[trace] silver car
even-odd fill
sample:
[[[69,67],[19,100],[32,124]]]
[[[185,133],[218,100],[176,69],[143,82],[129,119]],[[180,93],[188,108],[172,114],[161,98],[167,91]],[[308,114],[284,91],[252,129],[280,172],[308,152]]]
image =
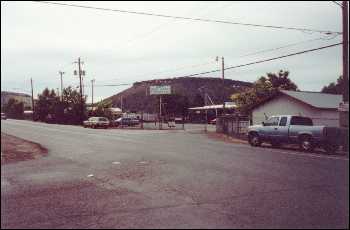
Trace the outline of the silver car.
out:
[[[7,118],[6,114],[5,113],[1,113],[1,120],[6,120]]]
[[[84,128],[88,127],[95,128],[102,127],[107,129],[110,125],[110,123],[108,119],[104,117],[90,117],[89,119],[83,122],[83,124]]]

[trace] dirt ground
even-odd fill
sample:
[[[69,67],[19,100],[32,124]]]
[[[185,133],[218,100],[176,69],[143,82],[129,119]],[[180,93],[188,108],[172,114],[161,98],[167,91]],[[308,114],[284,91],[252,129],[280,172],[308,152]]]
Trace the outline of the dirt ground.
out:
[[[1,165],[10,163],[14,163],[20,161],[35,159],[46,155],[48,151],[40,145],[26,140],[20,139],[20,138],[3,133],[1,133]]]
[[[218,140],[219,141],[223,141],[229,143],[235,143],[244,144],[248,144],[248,141],[241,139],[231,137],[227,135],[221,133],[211,132],[207,132],[207,136],[212,139]]]

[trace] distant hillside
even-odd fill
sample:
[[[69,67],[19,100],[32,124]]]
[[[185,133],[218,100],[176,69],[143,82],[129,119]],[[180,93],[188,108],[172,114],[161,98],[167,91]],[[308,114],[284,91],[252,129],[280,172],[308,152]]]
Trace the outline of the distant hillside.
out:
[[[153,113],[158,111],[159,107],[159,101],[158,96],[153,95],[149,96],[149,86],[154,85],[171,85],[172,89],[172,95],[162,96],[163,102],[165,103],[164,108],[168,112],[178,114],[185,112],[188,107],[200,106],[204,106],[204,88],[215,104],[223,103],[222,102],[223,93],[226,101],[230,101],[229,97],[234,93],[244,90],[252,86],[252,83],[227,79],[224,80],[224,90],[222,79],[218,78],[206,78],[184,77],[186,78],[162,79],[145,81],[133,83],[133,86],[117,94],[105,99],[104,101],[111,100],[114,107],[121,107],[121,97],[123,97],[123,110],[134,111],[141,111]],[[198,89],[202,87],[202,92]]]

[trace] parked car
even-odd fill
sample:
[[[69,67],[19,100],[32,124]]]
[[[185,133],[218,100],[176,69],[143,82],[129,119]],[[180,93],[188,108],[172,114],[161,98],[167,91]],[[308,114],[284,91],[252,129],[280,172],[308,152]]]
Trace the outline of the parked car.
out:
[[[110,125],[110,123],[108,119],[104,117],[90,117],[89,119],[83,122],[83,124],[84,128],[88,127],[95,128],[102,127],[107,129]]]
[[[117,127],[121,125],[126,126],[135,126],[140,124],[140,120],[135,118],[119,118],[113,122],[115,127],[116,125]]]
[[[6,114],[5,113],[1,113],[1,120],[6,120],[7,118]]]
[[[215,125],[216,123],[216,118],[211,120],[207,123]]]
[[[175,124],[180,124],[184,123],[183,119],[180,117],[176,117],[174,120]]]
[[[329,153],[334,153],[339,148],[341,137],[341,133],[340,129],[336,127],[318,126],[313,126],[313,122],[311,118],[299,116],[283,115],[279,116],[273,116],[271,117],[260,125],[248,126],[248,137],[249,143],[253,146],[259,146],[264,142],[270,143],[273,146],[277,147],[284,143],[289,144],[299,144],[301,150],[311,152],[316,147],[321,147]]]

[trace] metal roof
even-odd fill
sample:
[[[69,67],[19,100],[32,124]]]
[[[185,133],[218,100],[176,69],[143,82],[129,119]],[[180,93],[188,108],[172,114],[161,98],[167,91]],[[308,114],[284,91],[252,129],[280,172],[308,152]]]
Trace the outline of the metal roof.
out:
[[[220,105],[211,105],[200,107],[194,107],[188,109],[190,110],[203,110],[218,109],[223,109],[223,104],[218,104]],[[228,109],[232,109],[237,107],[238,106],[232,103],[225,103],[225,108]]]
[[[323,93],[312,92],[294,91],[280,90],[280,92],[307,104],[317,108],[328,109],[338,109],[339,105],[342,101],[342,95],[327,94]]]

